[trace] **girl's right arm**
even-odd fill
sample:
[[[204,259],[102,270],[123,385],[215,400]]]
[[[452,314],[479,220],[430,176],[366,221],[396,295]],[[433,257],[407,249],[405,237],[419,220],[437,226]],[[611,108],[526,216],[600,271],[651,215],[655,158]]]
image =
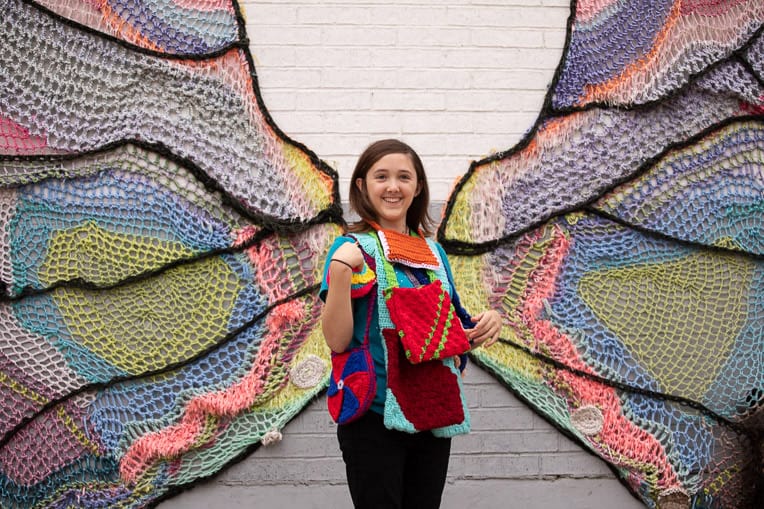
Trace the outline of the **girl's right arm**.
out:
[[[358,246],[354,243],[345,243],[334,252],[329,263],[328,274],[329,283],[321,318],[322,322],[322,330],[327,344],[331,350],[337,353],[344,352],[348,347],[352,339],[354,325],[351,294],[351,282],[352,272],[351,267],[361,267],[363,263],[363,256]]]

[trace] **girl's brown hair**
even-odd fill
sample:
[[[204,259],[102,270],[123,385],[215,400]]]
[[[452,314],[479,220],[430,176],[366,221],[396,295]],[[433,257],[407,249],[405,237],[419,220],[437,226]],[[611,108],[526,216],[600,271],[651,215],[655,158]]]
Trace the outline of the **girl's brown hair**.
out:
[[[365,181],[367,174],[374,164],[386,155],[393,154],[407,154],[412,162],[421,191],[414,198],[407,212],[406,221],[408,228],[415,231],[421,229],[425,236],[430,236],[434,229],[434,222],[429,214],[429,189],[423,165],[417,153],[408,145],[396,139],[384,139],[373,143],[367,147],[359,157],[350,181],[349,203],[350,209],[360,215],[360,220],[351,224],[348,228],[349,232],[357,233],[369,231],[371,227],[369,221],[377,222],[378,218],[365,190]],[[359,178],[364,182],[364,190],[359,189],[356,183]]]

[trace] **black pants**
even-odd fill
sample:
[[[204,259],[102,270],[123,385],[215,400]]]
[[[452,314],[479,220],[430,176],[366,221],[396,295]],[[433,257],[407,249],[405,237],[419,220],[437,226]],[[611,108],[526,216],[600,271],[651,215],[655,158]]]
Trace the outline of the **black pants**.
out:
[[[338,426],[337,434],[346,467],[347,480],[355,509],[438,509],[446,479],[452,439],[435,437],[429,432],[412,434],[389,430],[384,427],[382,416],[370,411],[360,419],[349,424]]]

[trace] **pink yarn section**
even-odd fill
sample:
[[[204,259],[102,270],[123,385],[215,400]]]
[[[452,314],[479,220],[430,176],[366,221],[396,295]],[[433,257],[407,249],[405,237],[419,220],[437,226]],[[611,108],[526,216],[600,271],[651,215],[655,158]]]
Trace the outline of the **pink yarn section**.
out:
[[[0,451],[0,469],[10,480],[19,485],[32,486],[42,482],[53,473],[59,471],[69,464],[85,456],[89,450],[75,437],[54,409],[48,411],[46,418],[33,420],[29,425],[21,429],[17,435]],[[73,422],[82,423],[81,410],[75,404],[67,403],[62,409]],[[51,451],[51,443],[57,444]],[[46,436],[46,440],[39,439]]]
[[[750,0],[726,0],[722,1],[718,0],[682,0],[680,5],[681,13],[685,15],[691,14],[696,12],[703,16],[724,16],[727,10],[732,7],[746,3]]]
[[[296,301],[290,301],[274,309],[265,321],[269,331],[262,342],[255,361],[250,371],[243,379],[222,391],[202,395],[192,399],[188,404],[179,423],[157,432],[142,436],[131,445],[120,462],[120,475],[125,482],[133,482],[155,462],[161,459],[173,459],[192,449],[203,431],[209,417],[220,418],[233,418],[253,405],[258,397],[262,394],[272,366],[272,360],[277,357],[284,325],[288,322],[302,321],[303,317],[303,307]]]
[[[620,3],[619,0],[583,0],[576,3],[576,21],[579,23],[585,23],[596,17],[606,10],[610,8],[615,4]]]
[[[7,154],[17,154],[21,155],[28,154],[34,154],[47,147],[47,142],[44,137],[31,135],[28,129],[21,125],[6,117],[0,117],[0,152]]]
[[[193,10],[206,12],[218,10],[222,10],[231,13],[235,12],[231,1],[227,0],[173,0],[173,3],[179,7]]]
[[[605,459],[615,465],[624,465],[634,470],[634,463],[638,463],[640,471],[654,473],[662,489],[679,488],[680,484],[661,444],[649,433],[636,426],[624,416],[620,398],[612,387],[591,381],[564,370],[559,370],[551,386],[559,393],[564,387],[570,404],[577,408],[584,405],[593,405],[600,409],[604,418],[604,425],[600,433],[588,439],[590,444]],[[543,310],[545,300],[553,296],[555,288],[554,283],[561,271],[563,262],[570,247],[570,241],[556,225],[555,238],[529,279],[529,283],[522,300],[521,316],[525,325],[536,339],[549,350],[546,354],[574,368],[587,373],[595,374],[581,358],[570,338],[559,332],[550,321],[539,319]],[[637,480],[632,480],[636,490],[640,484]]]

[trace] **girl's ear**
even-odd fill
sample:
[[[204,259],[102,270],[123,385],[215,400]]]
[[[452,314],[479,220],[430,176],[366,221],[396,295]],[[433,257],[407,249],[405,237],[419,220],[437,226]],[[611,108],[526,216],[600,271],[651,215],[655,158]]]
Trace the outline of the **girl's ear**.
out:
[[[355,184],[358,189],[362,192],[364,192],[365,191],[364,186],[364,179],[359,177],[355,180]]]
[[[414,195],[415,197],[419,195],[423,187],[421,182],[418,182],[416,191]]]

